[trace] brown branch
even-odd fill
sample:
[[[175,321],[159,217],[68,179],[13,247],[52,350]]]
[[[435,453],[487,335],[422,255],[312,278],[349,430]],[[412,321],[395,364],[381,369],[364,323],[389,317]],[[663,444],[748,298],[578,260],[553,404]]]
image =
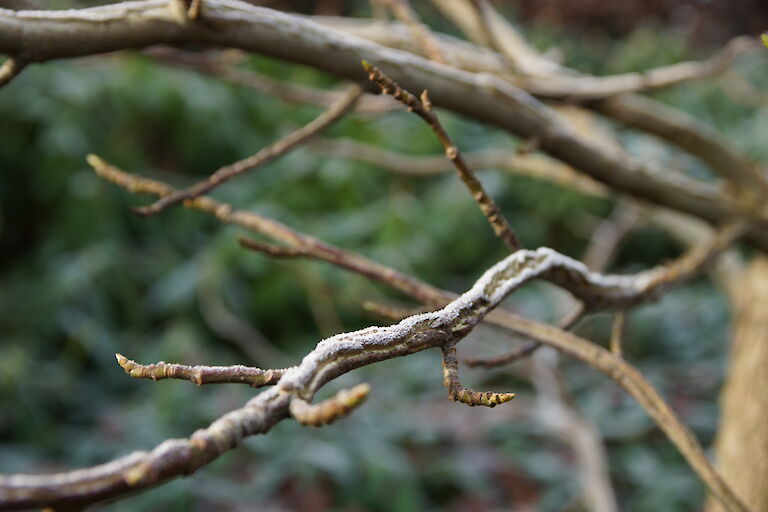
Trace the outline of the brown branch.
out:
[[[624,335],[625,325],[625,311],[617,311],[615,314],[611,332],[610,345],[610,349],[613,354],[618,357],[622,357],[622,340]]]
[[[194,21],[198,19],[201,15],[202,0],[191,0],[189,7],[187,11],[187,16],[189,20]]]
[[[740,56],[757,48],[758,44],[754,37],[742,36],[733,39],[718,53],[704,61],[689,61],[647,70],[604,77],[597,77],[581,74],[573,76],[567,74],[525,78],[519,85],[539,97],[550,99],[561,99],[571,101],[584,101],[607,98],[629,93],[645,92],[666,88],[683,83],[708,78],[723,72]]]
[[[305,248],[285,247],[275,245],[256,241],[245,237],[239,237],[238,240],[241,246],[257,252],[263,253],[277,259],[291,259],[303,257],[312,257],[311,251]]]
[[[0,67],[0,87],[7,85],[9,83],[24,70],[28,63],[28,62],[22,59],[14,57],[9,57]]]
[[[694,215],[716,225],[736,216],[751,219],[747,238],[757,247],[768,250],[768,213],[762,207],[724,195],[709,185],[671,173],[649,161],[634,158],[617,149],[609,150],[586,139],[576,132],[563,126],[560,119],[553,111],[502,78],[486,73],[470,73],[421,58],[411,53],[389,49],[362,39],[339,33],[297,16],[256,7],[232,0],[205,0],[205,24],[178,25],[169,15],[166,0],[140,0],[81,10],[59,11],[13,11],[0,9],[0,52],[15,55],[32,62],[162,44],[177,46],[199,44],[233,47],[311,66],[354,81],[361,80],[360,59],[374,62],[408,90],[428,89],[435,104],[477,120],[501,127],[523,138],[539,137],[542,150],[611,187],[634,197]]]
[[[352,388],[342,390],[332,397],[317,404],[311,404],[302,398],[294,397],[290,405],[290,414],[300,423],[307,426],[319,427],[333,422],[348,414],[365,401],[370,392],[370,386],[366,384],[360,384]]]
[[[518,250],[521,246],[514,232],[495,202],[485,191],[481,184],[475,177],[461,153],[443,127],[438,118],[433,111],[427,90],[422,91],[421,100],[415,96],[388,77],[377,68],[364,61],[363,65],[368,73],[370,80],[378,85],[384,94],[389,94],[402,103],[411,111],[423,119],[435,134],[445,150],[446,156],[453,164],[459,176],[469,190],[498,237],[505,243],[512,252]]]
[[[571,188],[586,194],[605,197],[610,191],[601,184],[563,164],[552,159],[538,154],[524,154],[517,151],[490,149],[463,154],[470,168],[480,171],[492,169],[499,169],[513,174],[528,176],[548,181],[561,186]],[[453,164],[442,155],[428,155],[424,156],[408,155],[384,149],[351,139],[342,138],[334,139],[316,138],[306,145],[311,151],[332,157],[347,158],[366,163],[390,171],[411,176],[431,176],[455,171]]]
[[[471,367],[495,368],[496,367],[510,364],[533,355],[537,350],[543,346],[541,342],[535,340],[527,343],[517,348],[499,356],[488,358],[475,358],[465,359],[464,363]],[[577,304],[558,324],[559,328],[565,331],[570,330],[576,325],[583,316],[585,312],[584,308],[582,304]]]
[[[524,282],[537,278],[544,279],[566,290],[583,302],[587,312],[604,309],[624,309],[656,298],[669,289],[686,281],[698,273],[702,268],[743,234],[745,227],[739,222],[726,225],[711,239],[695,247],[674,262],[629,276],[615,276],[592,273],[582,264],[550,249],[520,250],[516,252],[530,269],[525,275]],[[280,241],[305,252],[307,257],[324,261],[354,271],[395,288],[428,304],[444,304],[451,296],[433,287],[426,288],[419,285],[417,280],[360,256],[295,231],[273,220],[248,212],[236,210],[207,196],[201,196],[185,202],[185,206],[212,214],[224,222],[238,225]],[[88,160],[98,175],[133,192],[142,192],[162,196],[173,193],[173,188],[162,183],[126,173],[108,164],[94,155],[89,155]]]
[[[308,104],[326,108],[338,101],[344,95],[344,91],[319,89],[276,79],[249,69],[238,68],[233,66],[229,55],[188,52],[168,47],[153,47],[146,49],[143,53],[162,63],[179,68],[189,69],[215,77],[229,83],[259,91],[287,102]],[[380,95],[364,94],[354,106],[354,113],[359,114],[380,114],[399,108],[399,104],[390,97]],[[239,50],[227,50],[232,53]]]
[[[225,182],[247,171],[267,163],[283,155],[289,151],[317,134],[338,120],[352,108],[362,93],[360,86],[354,85],[348,89],[342,97],[319,116],[303,127],[247,158],[221,168],[215,172],[207,179],[199,182],[183,190],[169,194],[147,207],[136,208],[135,212],[145,216],[153,215],[162,211],[168,207],[188,199],[192,199],[206,193]]]
[[[515,397],[515,393],[480,392],[465,388],[460,383],[458,371],[458,364],[455,345],[442,346],[443,383],[448,391],[448,395],[451,400],[461,402],[470,406],[476,406],[481,405],[491,408],[511,400]]]
[[[362,309],[379,317],[393,321],[398,321],[409,316],[422,313],[427,311],[423,307],[415,308],[402,308],[394,307],[370,301],[364,301],[362,304]]]
[[[408,0],[382,0],[397,18],[406,25],[411,32],[414,39],[427,57],[436,62],[445,64],[446,60],[428,27],[421,23],[416,13],[412,8]]]
[[[697,441],[653,388],[634,367],[592,343],[555,328],[502,311],[488,312],[525,280],[520,278],[536,263],[524,257],[530,251],[520,251],[490,269],[471,290],[439,311],[414,316],[388,328],[370,328],[352,333],[339,335],[322,342],[295,368],[286,373],[277,386],[257,396],[243,408],[229,413],[188,439],[166,441],[150,453],[139,452],[104,465],[72,472],[46,476],[26,475],[0,476],[0,508],[16,508],[56,504],[89,503],[155,485],[180,474],[189,474],[238,444],[244,436],[267,432],[274,424],[287,417],[290,401],[296,396],[308,400],[319,387],[341,373],[373,362],[455,342],[464,337],[483,317],[516,333],[537,339],[589,364],[613,379],[639,401],[669,437],[717,498],[730,510],[747,510],[709,463]],[[131,177],[90,157],[98,173],[130,189],[167,193],[171,188],[146,179]],[[436,292],[438,301],[447,294],[412,279],[416,295],[429,296]],[[206,204],[222,220],[232,222],[234,213],[225,205]],[[206,205],[205,198],[196,198],[187,205]],[[249,225],[242,216],[236,216],[237,221]]]
[[[512,46],[503,44],[502,37],[494,27],[492,17],[495,12],[489,3],[484,0],[468,0],[466,3],[472,7],[479,21],[478,25],[488,46],[496,51],[503,56],[510,69],[514,72],[518,72],[525,73],[524,60],[520,58],[521,48],[517,45]]]
[[[627,236],[639,226],[642,217],[638,208],[634,205],[620,202],[615,208],[611,215],[600,223],[593,233],[582,260],[590,269],[597,271],[603,271],[614,258]]]
[[[402,293],[428,304],[443,305],[453,297],[435,288],[420,282],[409,276],[359,255],[331,245],[311,236],[296,231],[276,221],[251,212],[233,210],[229,205],[206,196],[201,196],[183,203],[185,207],[195,209],[213,215],[222,222],[240,226],[255,233],[263,235],[286,244],[290,248],[306,251],[308,257],[324,261],[394,287]],[[127,173],[108,164],[95,155],[89,155],[88,162],[99,176],[134,193],[146,193],[162,197],[171,193],[175,190],[167,184]]]
[[[160,362],[148,365],[139,364],[118,353],[116,357],[118,363],[130,377],[156,380],[171,379],[187,380],[198,385],[221,383],[242,383],[257,388],[276,384],[285,373],[286,369],[274,369],[264,370],[240,365],[228,366],[192,366]]]
[[[740,187],[743,193],[754,195],[753,201],[763,200],[768,194],[768,176],[765,171],[747,157],[725,143],[725,136],[706,124],[681,110],[670,107],[652,99],[638,95],[623,95],[611,99],[589,103],[588,107],[602,114],[617,120],[628,126],[656,136],[703,160],[716,174]]]
[[[464,359],[463,362],[470,367],[493,368],[513,363],[519,360],[529,357],[543,345],[537,341],[530,341],[522,345],[499,356],[487,358],[474,358]]]

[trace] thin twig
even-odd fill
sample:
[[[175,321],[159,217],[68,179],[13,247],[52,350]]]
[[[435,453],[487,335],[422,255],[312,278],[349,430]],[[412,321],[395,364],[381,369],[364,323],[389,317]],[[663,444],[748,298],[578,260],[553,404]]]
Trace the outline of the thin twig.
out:
[[[207,179],[199,182],[183,190],[175,192],[164,197],[149,206],[135,209],[136,213],[146,216],[158,213],[170,206],[186,200],[194,198],[206,193],[223,183],[249,170],[267,163],[281,156],[312,137],[338,120],[352,108],[362,93],[361,87],[353,84],[342,97],[319,116],[303,127],[247,158],[221,168],[214,173]]]
[[[162,361],[148,365],[139,364],[118,353],[116,357],[119,364],[130,377],[156,380],[171,379],[187,380],[198,385],[221,383],[241,383],[256,388],[277,384],[287,369],[271,369],[265,370],[241,365],[227,366],[192,366],[166,363]]]
[[[625,311],[617,311],[615,314],[611,332],[610,345],[610,349],[613,354],[618,357],[622,357],[622,342],[624,334],[625,324]]]
[[[290,406],[290,414],[300,423],[307,426],[319,427],[333,422],[348,414],[354,409],[363,403],[369,394],[371,389],[369,384],[360,384],[352,388],[342,390],[332,397],[317,404],[312,404],[299,397],[293,397]]]
[[[543,346],[541,342],[533,340],[502,355],[490,358],[470,358],[463,361],[467,366],[473,367],[492,368],[513,363],[521,359],[529,357]],[[564,331],[571,330],[583,316],[585,311],[582,303],[578,303],[557,325]]]
[[[178,68],[189,69],[215,77],[223,81],[265,93],[287,102],[308,104],[326,108],[339,100],[344,94],[344,90],[322,89],[276,79],[253,70],[235,67],[232,61],[240,58],[233,58],[233,51],[243,55],[247,55],[237,50],[228,50],[224,53],[215,54],[185,51],[169,47],[152,47],[141,52],[160,62]],[[392,98],[378,94],[364,94],[355,105],[354,110],[355,114],[381,114],[400,107]]]
[[[627,236],[638,227],[642,219],[639,209],[635,206],[626,202],[619,202],[610,216],[601,222],[593,233],[582,260],[590,269],[597,271],[603,271],[614,258]]]
[[[442,53],[438,44],[428,28],[418,20],[418,16],[411,6],[408,0],[383,0],[395,16],[408,27],[412,34],[414,39],[421,48],[426,56],[432,60],[440,63],[445,64],[446,60]]]
[[[548,248],[533,250],[520,250],[516,252],[531,267],[523,280],[544,279],[566,290],[583,302],[587,312],[622,309],[655,299],[669,289],[687,281],[701,271],[704,266],[743,235],[745,228],[744,222],[734,222],[723,227],[710,239],[696,246],[672,262],[629,276],[613,276],[591,272],[581,263]],[[433,287],[424,287],[416,279],[357,255],[295,231],[275,221],[250,212],[234,210],[228,205],[206,196],[201,196],[185,202],[185,206],[210,213],[224,222],[236,224],[285,243],[290,247],[305,251],[308,257],[324,261],[356,272],[394,287],[402,292],[428,304],[443,304],[452,296]],[[174,192],[173,188],[161,182],[125,173],[94,155],[89,155],[88,160],[98,175],[131,191],[164,196]]]
[[[528,176],[549,181],[560,186],[571,188],[583,193],[602,197],[609,195],[609,190],[602,184],[553,159],[537,154],[520,154],[515,150],[495,150],[489,149],[463,154],[470,168],[477,170],[499,169],[517,175]],[[431,176],[455,171],[454,165],[442,155],[407,155],[348,138],[316,138],[308,143],[307,148],[314,152],[333,157],[354,159],[393,172],[413,176]]]
[[[514,232],[495,202],[485,191],[481,184],[476,178],[459,150],[454,144],[437,117],[433,112],[427,91],[424,90],[420,100],[415,96],[388,77],[379,69],[364,61],[363,65],[369,75],[369,79],[378,85],[384,94],[391,95],[424,120],[435,134],[444,148],[448,158],[454,165],[460,177],[470,191],[495,232],[509,248],[513,252],[522,248]]]
[[[9,83],[24,70],[28,63],[28,62],[17,57],[9,57],[0,67],[0,87],[7,85]]]
[[[449,398],[454,401],[458,401],[471,406],[476,406],[481,405],[491,408],[511,400],[515,397],[515,393],[480,392],[465,388],[460,383],[458,371],[458,364],[455,345],[442,346],[443,383],[448,391]]]

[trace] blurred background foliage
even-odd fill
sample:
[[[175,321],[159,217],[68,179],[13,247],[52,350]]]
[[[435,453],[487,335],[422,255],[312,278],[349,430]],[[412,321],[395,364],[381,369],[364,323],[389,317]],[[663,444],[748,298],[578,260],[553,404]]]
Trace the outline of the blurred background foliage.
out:
[[[93,151],[124,169],[184,185],[268,144],[317,115],[318,108],[291,104],[191,72],[165,67],[144,56],[128,53],[32,66],[0,95],[0,473],[54,471],[97,463],[189,433],[245,402],[255,391],[240,386],[196,387],[186,382],[130,380],[114,362],[115,351],[140,361],[277,366],[296,363],[322,337],[380,322],[360,310],[362,299],[403,300],[390,292],[359,277],[313,262],[277,262],[240,249],[235,238],[243,232],[181,207],[141,220],[128,209],[151,199],[131,195],[93,176],[83,157]],[[428,352],[362,369],[329,385],[323,396],[350,383],[369,381],[373,387],[372,398],[350,418],[316,431],[284,421],[267,436],[254,438],[195,475],[104,508],[108,510],[485,510],[533,507],[542,510],[578,510],[578,474],[572,455],[523,412],[535,398],[528,383],[513,369],[462,371],[468,385],[520,392],[514,403],[491,410],[472,409],[446,401],[437,352]],[[455,175],[418,178],[397,175],[371,165],[315,154],[304,148],[218,189],[213,195],[237,207],[255,211],[451,290],[462,291],[505,252]],[[707,446],[713,438],[727,339],[728,311],[723,298],[707,279],[702,279],[629,316],[626,355],[648,375]],[[603,377],[581,364],[564,361],[565,379],[583,413],[600,427],[608,447],[612,476],[623,510],[694,510],[704,500],[702,485],[640,408]],[[528,247],[546,245],[579,258],[592,230],[614,205],[530,179],[496,171],[480,175]],[[531,22],[530,38],[542,49],[556,47],[567,64],[598,75],[640,70],[706,54],[722,40],[703,47],[661,22],[637,25],[617,39],[581,27],[574,33],[545,19]],[[747,98],[733,87],[735,79],[759,92],[768,82],[764,57],[751,55],[723,77],[658,93],[657,97],[718,127],[734,145],[767,162],[765,95]],[[440,154],[440,146],[420,120],[400,110],[377,118],[348,116],[323,136],[348,137],[409,154]],[[610,270],[633,272],[673,257],[681,250],[657,229],[644,228],[631,237]],[[517,146],[518,142],[504,133],[440,112],[448,130],[464,151]],[[337,84],[313,70],[254,56],[242,65],[284,80],[323,88]],[[697,163],[649,139],[613,127],[629,149],[705,177]],[[532,284],[509,299],[511,308],[549,321],[557,317],[551,288]],[[496,331],[481,327],[461,347],[464,355],[499,353],[515,341]],[[609,317],[599,316],[582,323],[577,332],[600,342],[608,339]],[[446,22],[435,18],[435,26],[451,32]]]

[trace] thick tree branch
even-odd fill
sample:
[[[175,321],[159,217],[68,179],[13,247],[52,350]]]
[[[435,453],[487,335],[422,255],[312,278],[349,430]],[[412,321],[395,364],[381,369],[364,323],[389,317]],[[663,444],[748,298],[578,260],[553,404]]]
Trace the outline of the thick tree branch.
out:
[[[193,43],[234,47],[304,64],[356,81],[363,78],[359,62],[366,59],[381,68],[406,89],[417,90],[428,89],[434,103],[475,119],[501,127],[524,138],[538,138],[542,150],[615,189],[641,199],[694,215],[715,224],[735,216],[751,218],[748,239],[768,251],[768,214],[764,207],[732,197],[725,197],[712,187],[696,181],[673,175],[650,163],[633,158],[618,149],[608,149],[585,139],[562,123],[557,115],[528,94],[500,78],[484,73],[473,74],[328,29],[302,18],[230,0],[206,0],[204,22],[181,26],[171,19],[165,0],[142,0],[77,11],[13,11],[0,9],[0,52],[13,54],[32,62],[162,44],[179,45]]]

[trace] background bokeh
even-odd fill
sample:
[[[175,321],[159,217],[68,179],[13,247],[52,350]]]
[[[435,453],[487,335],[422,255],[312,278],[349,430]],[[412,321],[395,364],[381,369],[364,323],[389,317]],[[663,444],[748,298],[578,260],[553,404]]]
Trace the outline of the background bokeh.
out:
[[[0,92],[0,473],[57,471],[96,463],[190,433],[245,402],[255,390],[234,385],[198,387],[186,382],[132,380],[115,364],[115,351],[144,363],[158,361],[275,366],[295,363],[324,336],[381,322],[360,310],[361,300],[399,301],[403,299],[361,278],[313,261],[277,262],[240,249],[235,238],[243,232],[196,212],[176,208],[146,220],[128,210],[151,199],[131,195],[94,176],[84,161],[91,151],[127,170],[183,185],[268,144],[317,115],[319,108],[291,104],[192,72],[162,66],[146,56],[126,53],[32,66]],[[359,370],[329,385],[322,395],[364,380],[374,387],[369,401],[349,418],[318,430],[283,421],[267,436],[254,438],[195,475],[103,508],[118,511],[175,510],[489,510],[531,506],[544,510],[578,509],[578,473],[572,454],[523,411],[535,398],[528,383],[513,369],[461,371],[469,386],[519,392],[515,402],[492,410],[472,409],[445,399],[438,353],[430,351]],[[506,252],[455,175],[420,178],[397,175],[374,166],[316,154],[304,148],[218,189],[214,195],[240,208],[253,210],[451,290],[462,291]],[[711,443],[717,422],[717,399],[727,348],[728,311],[724,300],[707,279],[701,279],[630,315],[625,352],[665,395],[706,446]],[[612,476],[623,510],[694,510],[703,501],[704,489],[674,449],[639,408],[613,384],[584,365],[563,360],[566,381],[581,411],[602,430],[607,445]],[[633,71],[707,55],[725,40],[700,41],[659,18],[625,29],[619,38],[595,25],[563,26],[544,18],[529,20],[529,35],[539,48],[558,48],[567,64],[595,75]],[[545,245],[579,258],[593,228],[611,212],[614,204],[512,174],[493,171],[480,175],[528,247]],[[654,94],[715,126],[735,145],[762,162],[768,162],[765,55],[750,55],[722,77]],[[440,146],[420,119],[399,110],[379,117],[348,116],[324,136],[353,138],[409,154],[440,154]],[[642,228],[629,239],[610,270],[630,273],[676,256],[681,249],[657,229]],[[500,132],[440,111],[449,132],[464,151],[517,146],[519,142]],[[705,176],[697,163],[646,138],[612,127],[631,152]],[[254,56],[241,65],[284,80],[320,87],[339,85],[313,70]],[[551,287],[531,284],[509,299],[510,308],[551,321],[557,317]],[[460,346],[463,354],[497,354],[515,342],[497,331],[482,327]],[[582,323],[576,332],[602,343],[608,338],[610,318],[599,315]],[[450,33],[448,22],[435,18],[434,25]]]

